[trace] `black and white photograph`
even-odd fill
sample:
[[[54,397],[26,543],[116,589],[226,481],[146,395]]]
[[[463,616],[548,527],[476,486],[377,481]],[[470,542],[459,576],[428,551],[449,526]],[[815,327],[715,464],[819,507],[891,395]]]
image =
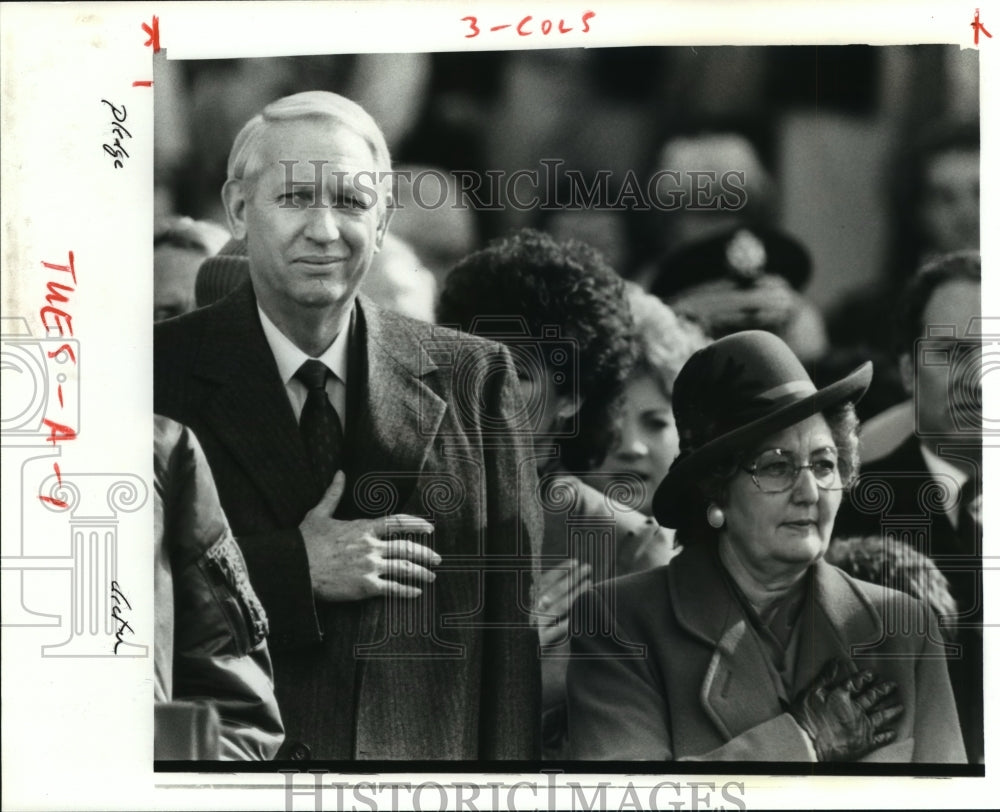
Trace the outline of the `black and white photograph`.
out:
[[[220,675],[218,757],[249,735],[256,757],[301,760],[679,760],[981,764],[983,758],[978,499],[982,499],[976,318],[980,316],[978,54],[943,46],[771,46],[350,55],[157,63],[154,411],[189,427],[204,454],[238,548],[225,566],[240,572],[244,616],[263,614],[284,743],[259,744],[279,727],[272,699]],[[174,673],[174,699],[211,692],[212,678]],[[223,704],[238,690],[240,714]]]
[[[276,808],[754,808],[764,804],[860,806],[897,796],[939,807],[990,804],[994,572],[988,501],[993,425],[983,399],[999,333],[982,288],[989,114],[983,103],[991,18],[971,7],[957,36],[769,36],[690,40],[677,31],[623,38],[611,7],[437,4],[449,26],[401,47],[318,47],[314,29],[389,3],[334,3],[288,11],[310,44],[288,47],[289,31],[251,55],[276,7],[262,2],[254,35],[230,50],[173,44],[198,16],[136,6],[134,43],[121,93],[94,87],[91,117],[102,122],[89,181],[120,201],[132,230],[109,230],[106,268],[83,240],[41,243],[30,223],[4,262],[39,269],[4,298],[4,392],[36,388],[4,408],[4,501],[17,506],[4,531],[4,637],[43,665],[90,669],[105,687],[128,668],[130,713],[146,719],[129,740],[153,793],[138,808],[199,807],[209,786],[218,804],[270,803]],[[7,164],[3,196],[19,207],[43,198],[28,188]],[[71,233],[104,235],[108,218],[80,207]],[[124,300],[137,333],[120,349],[113,324]],[[116,39],[109,30],[87,36],[92,52]],[[864,795],[871,776],[887,782],[882,795]]]

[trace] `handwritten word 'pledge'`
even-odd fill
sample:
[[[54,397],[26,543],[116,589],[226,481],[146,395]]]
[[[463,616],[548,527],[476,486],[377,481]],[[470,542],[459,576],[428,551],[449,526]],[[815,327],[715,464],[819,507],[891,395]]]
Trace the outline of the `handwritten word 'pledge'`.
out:
[[[130,157],[122,144],[122,138],[132,138],[131,133],[122,125],[128,115],[123,104],[120,109],[106,99],[101,99],[101,102],[109,106],[113,119],[111,123],[111,133],[116,137],[112,144],[105,143],[102,148],[114,161],[114,167],[119,170],[124,165],[122,159]]]
[[[590,20],[596,16],[596,12],[586,11],[581,16],[579,23],[579,28],[563,19],[555,20],[546,18],[538,21],[531,15],[524,16],[518,23],[506,23],[490,26],[486,30],[495,32],[513,27],[519,36],[524,37],[539,33],[544,36],[555,34],[565,35],[577,30],[587,34],[590,30]],[[474,16],[467,16],[460,19],[468,25],[469,31],[464,38],[473,38],[478,36],[484,31],[480,26],[479,18]]]

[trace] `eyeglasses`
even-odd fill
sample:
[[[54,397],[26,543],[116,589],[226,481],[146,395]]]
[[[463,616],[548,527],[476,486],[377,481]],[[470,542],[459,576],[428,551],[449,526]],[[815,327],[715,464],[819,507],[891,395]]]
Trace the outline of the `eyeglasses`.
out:
[[[798,479],[800,472],[806,469],[810,469],[819,489],[830,491],[842,490],[844,485],[840,475],[837,455],[834,449],[829,448],[814,452],[822,455],[805,464],[799,464],[793,453],[783,449],[771,449],[761,452],[749,467],[741,467],[746,473],[750,474],[759,490],[765,493],[779,493],[788,491],[793,488]]]

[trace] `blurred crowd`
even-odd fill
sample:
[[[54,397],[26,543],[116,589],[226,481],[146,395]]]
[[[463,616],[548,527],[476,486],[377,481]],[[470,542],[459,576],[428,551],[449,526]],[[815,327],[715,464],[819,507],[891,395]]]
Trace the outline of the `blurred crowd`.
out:
[[[935,46],[641,48],[436,54],[377,54],[159,63],[156,87],[156,214],[225,224],[220,192],[232,139],[243,123],[271,99],[318,87],[344,94],[368,109],[384,131],[396,171],[430,172],[423,184],[400,183],[391,246],[378,262],[407,289],[410,311],[430,318],[445,275],[459,258],[519,226],[536,227],[558,239],[581,238],[601,251],[615,270],[704,323],[740,324],[749,309],[760,324],[775,325],[822,381],[871,357],[879,370],[861,416],[874,415],[903,398],[890,331],[894,293],[919,264],[935,253],[978,246],[978,62],[975,52]],[[711,281],[704,273],[706,258],[686,251],[692,244],[747,224],[793,242],[787,250],[768,242],[766,259],[757,270],[753,243],[740,243],[750,270],[735,269],[724,261],[725,242],[716,243]],[[545,172],[543,161],[560,163],[546,194],[559,205],[512,205],[509,194],[525,194],[502,183],[486,206],[485,184],[470,198],[462,174]],[[576,171],[589,187],[605,172],[609,181],[599,205],[568,206],[566,173]],[[645,205],[625,188],[632,177],[644,188],[656,172],[677,172],[659,184],[662,205]],[[389,297],[389,284],[372,280]]]

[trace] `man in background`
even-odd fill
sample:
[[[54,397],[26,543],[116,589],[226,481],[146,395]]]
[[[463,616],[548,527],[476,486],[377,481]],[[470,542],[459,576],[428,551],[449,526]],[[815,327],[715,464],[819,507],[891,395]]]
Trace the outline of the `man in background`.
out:
[[[196,310],[196,280],[199,267],[203,260],[219,251],[229,238],[228,232],[222,227],[207,221],[197,221],[187,217],[168,217],[158,221],[154,229],[154,321],[159,321]]]
[[[899,365],[904,388],[913,398],[912,429],[900,443],[862,465],[860,478],[838,514],[834,536],[872,534],[896,537],[929,556],[945,575],[958,606],[958,615],[952,619],[960,649],[948,664],[969,760],[974,764],[983,760],[982,593],[982,501],[981,284],[981,262],[977,252],[954,252],[925,264],[905,288],[900,304],[899,333]]]

